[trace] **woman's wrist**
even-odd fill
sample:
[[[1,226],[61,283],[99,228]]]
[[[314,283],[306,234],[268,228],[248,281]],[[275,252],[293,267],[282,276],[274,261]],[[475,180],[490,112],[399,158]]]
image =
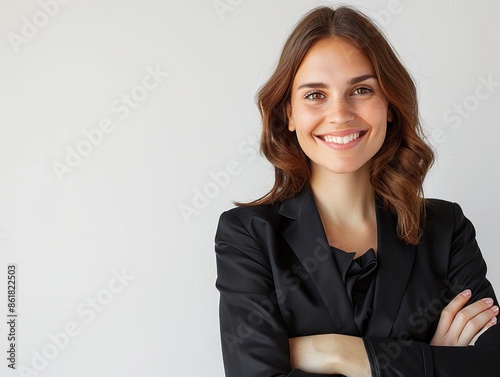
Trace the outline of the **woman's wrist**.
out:
[[[367,353],[362,338],[358,337],[342,335],[337,335],[338,338],[336,343],[338,347],[336,361],[337,372],[349,377],[371,377],[371,370]]]
[[[349,377],[371,377],[370,365],[362,338],[338,334],[323,334],[296,338],[290,340],[292,365],[309,373],[332,374],[342,374]]]
[[[330,374],[344,374],[347,356],[342,344],[342,335],[336,334],[325,334],[312,337],[312,344],[313,348],[320,356],[321,363],[325,367],[324,372]]]

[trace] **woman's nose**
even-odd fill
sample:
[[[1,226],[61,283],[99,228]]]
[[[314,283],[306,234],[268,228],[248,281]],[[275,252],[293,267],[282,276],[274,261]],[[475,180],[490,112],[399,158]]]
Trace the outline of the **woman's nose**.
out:
[[[330,103],[328,105],[328,122],[333,123],[339,124],[343,124],[353,120],[355,117],[352,106],[346,98],[340,97],[332,98]]]

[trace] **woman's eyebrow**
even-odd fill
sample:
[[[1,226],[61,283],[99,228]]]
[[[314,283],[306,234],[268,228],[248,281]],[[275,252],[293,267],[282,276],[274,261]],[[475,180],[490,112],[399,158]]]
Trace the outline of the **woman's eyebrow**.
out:
[[[352,85],[362,82],[369,79],[377,79],[377,77],[375,75],[371,74],[367,74],[352,78],[347,82]]]
[[[302,89],[303,88],[322,89],[324,89],[328,88],[328,85],[324,83],[319,82],[315,83],[314,82],[312,83],[305,83],[300,85],[297,89],[298,90]]]
[[[350,85],[354,85],[369,79],[377,79],[376,75],[370,74],[367,74],[355,77],[354,77],[348,80],[348,84]],[[324,83],[320,82],[313,82],[309,83],[305,83],[300,85],[297,89],[298,90],[305,88],[316,89],[324,89],[328,88],[328,85]]]

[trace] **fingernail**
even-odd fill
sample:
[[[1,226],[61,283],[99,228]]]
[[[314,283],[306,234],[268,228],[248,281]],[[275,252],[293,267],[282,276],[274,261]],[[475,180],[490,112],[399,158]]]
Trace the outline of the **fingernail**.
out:
[[[498,318],[494,317],[490,320],[490,323],[494,325],[497,324],[497,319]]]
[[[490,309],[494,312],[498,312],[499,311],[499,307],[497,306],[495,306]]]
[[[468,289],[464,291],[460,294],[465,297],[470,297],[471,295],[471,290]]]
[[[493,299],[489,298],[486,298],[482,300],[488,305],[492,305],[493,303]]]

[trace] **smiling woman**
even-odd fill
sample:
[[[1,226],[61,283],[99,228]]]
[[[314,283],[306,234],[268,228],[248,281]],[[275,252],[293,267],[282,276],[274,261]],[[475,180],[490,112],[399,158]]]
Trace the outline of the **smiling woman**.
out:
[[[292,32],[286,43],[275,71],[257,95],[263,126],[261,150],[275,168],[275,184],[268,194],[257,200],[226,212],[221,216],[216,236],[220,321],[226,377],[250,377],[334,375],[357,376],[498,376],[500,372],[500,329],[496,326],[499,309],[493,289],[486,277],[486,266],[476,242],[474,229],[457,204],[423,197],[423,181],[435,156],[421,135],[415,86],[410,76],[380,32],[366,16],[349,7],[320,7],[307,14]]]
[[[373,66],[368,58],[362,51],[343,39],[337,38],[318,42],[309,50],[296,73],[292,86],[291,100],[287,107],[289,120],[288,129],[295,132],[300,146],[311,162],[312,177],[323,176],[317,169],[325,169],[338,173],[357,172],[380,150],[385,138],[387,122],[393,119],[388,108],[388,101],[379,86]]]

